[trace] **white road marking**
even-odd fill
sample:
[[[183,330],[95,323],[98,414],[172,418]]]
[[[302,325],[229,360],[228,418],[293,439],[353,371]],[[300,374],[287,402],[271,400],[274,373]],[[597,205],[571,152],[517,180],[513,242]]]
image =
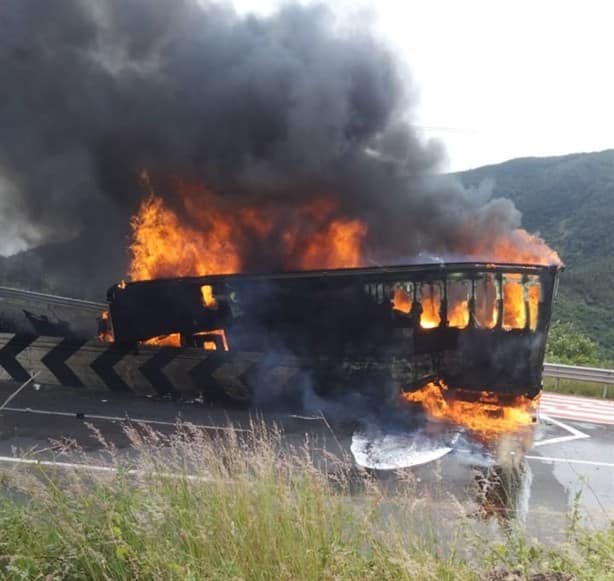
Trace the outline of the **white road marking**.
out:
[[[325,418],[321,415],[313,416],[308,416],[296,414],[290,414],[289,417],[295,419],[314,421],[323,421],[324,419]]]
[[[540,410],[548,416],[602,424],[609,424],[614,425],[614,401],[602,400],[544,392],[541,397]]]
[[[557,462],[573,464],[592,465],[592,466],[609,467],[614,468],[614,463],[584,460],[579,459],[559,458],[552,457],[540,456],[527,455],[526,458],[532,460],[537,460],[545,462]]]
[[[612,425],[614,424],[614,417],[599,415],[592,413],[584,413],[574,410],[565,410],[558,408],[552,408],[548,407],[544,410],[547,414],[547,415],[570,420],[574,420],[597,424]]]
[[[610,400],[601,398],[589,397],[576,395],[557,393],[556,392],[544,391],[541,397],[551,400],[555,400],[574,401],[578,403],[593,403],[597,404],[601,407],[610,408],[614,409],[614,400]]]
[[[251,430],[230,426],[221,426],[197,424],[180,419],[174,422],[168,421],[139,418],[134,418],[127,416],[110,416],[84,413],[81,419],[88,420],[115,421],[167,426],[176,426],[180,423],[188,423],[202,429],[225,431],[246,432]],[[47,415],[76,418],[77,412],[68,412],[23,408],[6,407],[1,410],[10,412]]]
[[[7,405],[29,384],[38,376],[40,372],[35,372],[37,373],[32,374],[30,378],[27,380],[20,386],[11,394],[7,398],[0,406],[0,410],[7,409]]]
[[[540,418],[546,421],[552,423],[569,432],[570,432],[570,435],[551,438],[546,440],[539,441],[534,444],[534,447],[537,447],[552,444],[566,442],[578,439],[590,438],[590,435],[583,433],[575,428],[548,416],[544,414],[540,414]]]

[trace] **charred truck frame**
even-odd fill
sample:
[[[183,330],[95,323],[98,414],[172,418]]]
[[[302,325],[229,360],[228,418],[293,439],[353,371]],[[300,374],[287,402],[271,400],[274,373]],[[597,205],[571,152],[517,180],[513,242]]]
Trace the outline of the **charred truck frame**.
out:
[[[451,386],[469,390],[485,390],[502,394],[536,396],[541,389],[545,346],[560,266],[472,263],[437,264],[298,272],[263,275],[219,275],[122,283],[109,289],[108,298],[115,342],[126,343],[172,340],[178,345],[215,350],[221,358],[226,351],[260,353],[264,357],[295,356],[317,390],[373,388],[412,391],[437,378]]]

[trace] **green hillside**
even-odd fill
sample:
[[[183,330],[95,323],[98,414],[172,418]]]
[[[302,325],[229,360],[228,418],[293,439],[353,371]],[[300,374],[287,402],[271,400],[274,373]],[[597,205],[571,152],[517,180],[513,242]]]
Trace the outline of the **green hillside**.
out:
[[[614,149],[598,153],[574,154],[560,157],[516,159],[500,164],[478,168],[458,174],[466,186],[476,186],[485,180],[494,180],[493,196],[511,198],[523,214],[523,226],[531,232],[538,233],[560,254],[566,265],[562,278],[553,318],[563,321],[572,321],[583,331],[598,341],[608,359],[614,358]]]

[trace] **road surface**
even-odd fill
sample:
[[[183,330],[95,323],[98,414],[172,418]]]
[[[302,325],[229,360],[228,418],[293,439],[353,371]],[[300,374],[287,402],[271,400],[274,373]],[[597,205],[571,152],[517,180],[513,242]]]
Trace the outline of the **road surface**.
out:
[[[585,525],[598,527],[606,525],[614,516],[614,411],[610,402],[545,393],[532,441],[511,442],[512,454],[522,457],[508,481],[512,491],[505,493],[499,515],[521,518],[532,533],[542,538],[559,538],[578,493]],[[281,427],[288,442],[300,443],[307,437],[344,461],[383,468],[395,463],[411,473],[419,485],[417,492],[435,505],[444,506],[452,496],[470,512],[487,512],[493,508],[485,507],[481,482],[495,480],[501,475],[496,454],[453,426],[431,421],[421,413],[397,410],[390,416],[373,414],[354,419],[343,406],[328,405],[326,421],[318,411],[317,401],[310,409],[263,413],[260,417]],[[100,446],[88,425],[93,425],[122,450],[129,446],[122,429],[127,421],[148,423],[158,430],[173,430],[178,418],[212,430],[247,429],[255,414],[254,410],[226,409],[201,403],[143,399],[106,392],[75,390],[30,384],[17,393],[20,384],[0,381],[0,408],[10,395],[17,394],[0,412],[0,471],[13,469],[22,458],[59,462],[68,460],[57,455],[57,443],[74,439],[86,450],[88,465],[101,465]],[[372,471],[378,478],[393,480],[398,473],[381,469]]]

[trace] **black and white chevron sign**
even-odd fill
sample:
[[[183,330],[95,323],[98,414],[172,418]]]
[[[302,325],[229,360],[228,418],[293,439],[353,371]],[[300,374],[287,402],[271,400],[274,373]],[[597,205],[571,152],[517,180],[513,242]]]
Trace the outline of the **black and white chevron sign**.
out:
[[[40,383],[85,389],[108,389],[118,392],[129,392],[141,395],[174,395],[194,393],[223,394],[237,401],[249,402],[255,382],[266,382],[267,390],[275,391],[284,389],[300,371],[298,359],[291,357],[275,357],[273,363],[261,353],[205,351],[201,349],[147,346],[138,344],[127,345],[101,342],[97,340],[80,341],[66,338],[0,333],[0,380],[26,381],[34,373],[38,372],[37,379]]]

